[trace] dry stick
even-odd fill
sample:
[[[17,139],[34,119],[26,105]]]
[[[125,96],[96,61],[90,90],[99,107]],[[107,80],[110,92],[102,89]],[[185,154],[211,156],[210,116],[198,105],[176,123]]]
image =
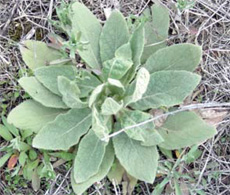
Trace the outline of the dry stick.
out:
[[[56,195],[60,189],[61,189],[63,184],[68,177],[69,174],[72,169],[69,169],[65,176],[64,177],[64,178],[56,190],[53,195]]]
[[[216,108],[217,110],[217,107],[230,107],[230,103],[215,103],[216,102],[212,103],[197,104],[193,104],[185,106],[184,106],[175,111],[169,112],[163,114],[147,120],[140,123],[123,128],[118,131],[115,132],[102,139],[102,141],[105,141],[112,137],[119,135],[121,133],[133,128],[139,127],[151,122],[152,122],[160,118],[170,116],[168,115],[173,115],[183,111],[198,109],[209,108]]]
[[[6,30],[8,26],[12,20],[13,17],[15,13],[15,11],[17,8],[19,4],[20,0],[17,0],[17,1],[12,9],[11,13],[9,17],[2,30],[0,34],[0,35],[4,35]]]

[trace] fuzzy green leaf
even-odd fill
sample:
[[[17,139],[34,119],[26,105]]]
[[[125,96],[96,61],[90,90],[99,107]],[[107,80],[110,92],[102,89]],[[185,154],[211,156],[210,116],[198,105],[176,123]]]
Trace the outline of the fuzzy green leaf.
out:
[[[205,123],[198,115],[193,112],[189,112],[187,111],[185,112],[181,112],[177,114],[168,117],[166,121],[163,126],[160,127],[158,132],[159,132],[164,139],[166,141],[158,145],[161,147],[170,150],[178,149],[191,146],[195,144],[199,144],[212,137],[216,134],[216,129],[213,127]]]
[[[100,39],[100,53],[102,62],[104,62],[110,60],[115,57],[115,51],[121,46],[128,42],[129,36],[128,28],[125,20],[123,16],[120,12],[116,11],[114,11],[106,22],[102,30],[101,36]]]
[[[132,56],[131,47],[130,48],[130,43],[128,43],[123,45],[115,51],[115,58],[112,59],[104,62],[103,65],[103,73],[105,80],[109,78],[116,79],[121,79],[127,72],[131,67],[133,64],[132,59],[131,61]]]
[[[108,86],[112,93],[113,91],[114,93],[122,95],[125,91],[125,87],[124,86],[119,80],[108,78]]]
[[[89,98],[89,107],[93,107],[92,106],[95,102],[100,96],[104,89],[105,85],[106,84],[102,84],[98,86],[92,91],[92,92]]]
[[[131,67],[132,66],[132,62],[128,60],[118,59],[114,58],[114,59],[104,62],[103,67],[103,73],[105,80],[109,78],[116,79],[118,80],[122,78]]]
[[[97,79],[98,78],[86,70],[82,70],[81,73],[81,77],[77,77],[76,82],[81,92],[80,95],[81,99],[83,97],[88,97],[89,93],[93,91],[97,86],[101,84],[101,82]]]
[[[145,136],[145,141],[141,143],[144,146],[154,146],[159,144],[163,142],[164,140],[162,136],[161,136],[157,130],[153,129],[147,129],[146,131],[145,129],[144,138]]]
[[[79,96],[81,92],[80,91],[80,90],[75,82],[76,81],[72,81],[67,78],[63,76],[58,76],[58,88],[60,92],[62,95],[62,99],[63,101],[68,107],[73,108],[77,108],[79,109],[88,107],[88,103],[81,100]]]
[[[77,152],[77,155],[74,161],[74,171],[73,169],[74,175],[74,179],[76,183],[81,183],[86,181],[91,177],[97,173],[99,169],[105,154],[106,147],[108,143],[102,141],[95,135],[94,131],[91,130],[81,141]]]
[[[144,48],[144,44],[145,38],[144,40],[145,35],[144,30],[144,25],[142,24],[141,23],[133,33],[130,39],[130,43],[131,47],[132,55],[133,66],[128,71],[125,76],[123,81],[124,83],[128,83],[134,78],[136,71],[138,67],[141,63],[141,58]]]
[[[104,115],[114,115],[118,113],[122,108],[123,107],[123,103],[120,104],[113,99],[114,98],[109,97],[108,98],[107,97],[101,107],[101,113]]]
[[[98,182],[104,178],[108,173],[113,163],[114,159],[114,151],[111,143],[108,143],[110,144],[106,147],[106,151],[101,165],[98,171],[98,173],[91,177],[86,181],[82,183],[76,183],[76,181],[74,179],[74,171],[72,171],[71,177],[71,181],[72,187],[75,193],[80,195],[81,194],[85,192],[88,188],[96,182]]]
[[[131,126],[136,125],[151,118],[151,115],[147,113],[136,110],[132,111],[132,110],[125,109],[127,110],[123,110],[119,118],[121,125],[122,128],[125,128]],[[145,140],[145,133],[148,129],[153,130],[154,128],[154,124],[152,123],[147,123],[147,124],[142,126],[138,126],[134,128],[125,131],[125,133],[131,138],[140,141],[144,142]]]
[[[131,103],[137,102],[137,101],[141,99],[143,95],[146,91],[147,90],[150,79],[150,75],[147,69],[141,67],[137,74],[136,79],[133,83],[133,84],[130,85],[127,93],[129,94],[125,99],[125,104],[128,105]]]
[[[148,10],[144,12],[143,17],[149,17],[150,21],[146,22],[145,27],[145,37],[146,41],[141,60],[143,64],[149,57],[150,56],[158,50],[162,48],[166,47],[166,39],[168,38],[169,22],[169,14],[167,8],[164,7],[158,3],[157,3],[152,6],[151,10],[152,16],[148,13]]]
[[[91,68],[96,69],[100,69],[101,59],[100,61],[99,41],[102,27],[101,26],[99,21],[90,11],[87,7],[82,4],[78,2],[75,2],[72,6],[72,10],[73,10],[71,19],[72,25],[72,31],[75,35],[76,34],[80,31],[81,35],[80,41],[88,43],[85,45],[83,50],[78,50],[78,52],[81,57]]]
[[[72,146],[78,143],[81,136],[85,134],[88,130],[91,125],[91,112],[89,109],[85,108],[86,109],[72,109],[68,112],[66,114],[62,114],[57,117],[54,121],[46,125],[35,137],[33,141],[33,147],[42,149],[53,150],[67,150]]]
[[[121,164],[126,170],[129,174],[137,179],[151,183],[154,181],[156,174],[158,164],[158,160],[159,156],[157,150],[158,149],[154,146],[149,147],[143,146],[142,146],[140,142],[132,139],[128,137],[125,133],[121,133],[113,138],[113,142],[116,156]]]
[[[142,24],[140,24],[136,30],[133,33],[130,39],[130,43],[132,52],[132,59],[134,63],[134,67],[138,67],[141,63],[141,56],[143,52],[144,48],[144,42],[145,34],[144,25]]]
[[[122,128],[124,128],[135,125],[138,126],[131,129],[125,131],[126,134],[131,138],[135,140],[141,141],[141,144],[147,146],[153,146],[163,142],[163,138],[160,135],[154,128],[155,128],[153,122],[150,122],[140,126],[137,125],[140,123],[149,120],[151,117],[151,115],[147,113],[136,110],[135,111],[127,110],[123,110],[119,118],[121,125]]]
[[[147,61],[145,65],[145,68],[151,73],[164,70],[179,70],[194,71],[194,70],[198,65],[201,59],[202,53],[201,47],[195,45],[184,43],[186,44],[179,44],[175,45],[165,48],[159,50],[151,56],[150,57]]]
[[[99,113],[95,106],[92,109],[92,129],[98,137],[99,138],[101,139],[105,137],[109,134],[110,130],[107,125],[106,125],[109,119],[109,117],[108,116],[104,116]]]
[[[49,108],[45,107],[38,103],[32,100],[27,100],[22,103],[12,110],[9,114],[7,119],[9,123],[14,125],[15,126],[20,129],[30,130],[36,133],[43,127],[48,123],[54,120],[59,114],[64,113],[67,111],[62,109]]]
[[[200,76],[196,74],[185,71],[162,71],[151,74],[150,80],[147,91],[146,92],[143,96],[142,99],[135,103],[131,105],[134,109],[144,110],[152,108],[158,108],[162,106],[169,107],[179,104],[181,104],[186,97],[192,92],[199,83],[200,81]]]
[[[131,45],[129,42],[125,44],[118,48],[115,52],[115,58],[118,58],[126,60],[132,60],[132,52]]]
[[[64,76],[71,80],[73,80],[75,79],[77,70],[72,66],[63,65],[59,65],[57,66],[49,66],[43,67],[36,69],[35,74],[36,79],[40,82],[48,89],[52,92],[57,95],[61,95],[61,94],[58,89],[58,87],[57,80],[58,76]]]
[[[34,77],[22,77],[18,82],[29,95],[36,101],[47,107],[56,108],[68,108],[64,103],[60,97],[54,94],[46,88]]]
[[[48,47],[46,43],[38,41],[27,40],[22,43],[24,45],[20,45],[20,49],[22,56],[23,59],[26,64],[30,69],[34,70],[37,68],[45,66],[49,64],[49,62],[63,58],[62,57],[62,53],[57,50]]]

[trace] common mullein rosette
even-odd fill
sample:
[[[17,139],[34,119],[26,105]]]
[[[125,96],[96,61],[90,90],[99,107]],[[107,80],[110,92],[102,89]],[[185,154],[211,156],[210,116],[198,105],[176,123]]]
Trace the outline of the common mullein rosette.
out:
[[[169,16],[167,10],[159,4],[155,4],[138,18],[131,27],[119,11],[113,11],[103,27],[99,21],[83,4],[76,2],[69,7],[69,19],[71,23],[71,35],[80,35],[80,41],[84,42],[84,48],[79,48],[76,52],[84,63],[86,68],[77,69],[72,61],[65,60],[63,52],[48,46],[45,42],[33,41],[25,41],[20,49],[24,62],[33,72],[33,76],[20,78],[19,83],[31,98],[25,101],[12,110],[8,117],[8,122],[21,129],[28,129],[37,134],[33,140],[33,146],[40,149],[51,150],[67,150],[76,145],[76,156],[74,160],[71,177],[72,186],[76,194],[81,194],[94,183],[108,176],[110,180],[115,180],[118,185],[125,173],[131,179],[153,183],[156,175],[159,157],[158,149],[171,150],[187,147],[201,143],[215,134],[217,130],[207,124],[195,113],[191,111],[184,111],[168,117],[162,126],[155,126],[154,122],[150,122],[143,125],[138,124],[151,118],[150,111],[163,108],[165,110],[181,104],[186,97],[191,94],[200,81],[200,76],[193,72],[199,64],[202,54],[201,47],[191,44],[178,44],[170,46],[166,45],[169,26]],[[134,127],[112,137],[108,135],[130,126]]]

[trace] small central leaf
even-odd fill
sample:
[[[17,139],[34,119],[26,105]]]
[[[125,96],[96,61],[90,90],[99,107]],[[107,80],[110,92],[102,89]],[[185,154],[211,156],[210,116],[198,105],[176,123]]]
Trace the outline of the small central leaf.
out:
[[[102,109],[101,113],[104,115],[114,115],[118,113],[121,109],[123,107],[123,103],[120,104],[117,102],[112,98],[108,97],[108,99],[107,97],[101,107],[101,111]]]
[[[130,43],[128,43],[121,46],[121,47],[116,50],[115,57],[112,59],[104,62],[103,65],[103,70],[104,79],[106,80],[109,78],[116,79],[118,80],[122,78],[131,67],[133,65],[132,58],[132,53]]]
[[[125,97],[125,105],[130,105],[128,104],[136,102],[141,99],[142,99],[142,97],[146,91],[150,80],[150,75],[147,69],[141,67],[137,74],[135,82],[132,83],[127,90],[128,97]]]

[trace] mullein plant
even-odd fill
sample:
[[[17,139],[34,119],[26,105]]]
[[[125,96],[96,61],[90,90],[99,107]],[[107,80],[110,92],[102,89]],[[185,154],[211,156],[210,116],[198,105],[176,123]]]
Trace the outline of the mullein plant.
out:
[[[180,105],[187,96],[191,94],[200,82],[201,77],[193,72],[199,64],[202,54],[202,47],[191,44],[178,44],[167,47],[166,43],[169,27],[169,16],[166,8],[158,3],[154,4],[150,9],[146,9],[142,15],[130,23],[119,11],[113,11],[103,26],[97,18],[81,3],[76,2],[67,6],[64,13],[58,11],[62,30],[66,31],[69,40],[65,41],[58,39],[58,47],[38,41],[25,40],[20,48],[23,59],[26,64],[33,72],[33,76],[20,78],[18,82],[31,98],[26,100],[11,111],[8,117],[8,122],[21,129],[31,130],[36,135],[33,141],[33,147],[46,150],[63,151],[68,151],[71,147],[75,147],[75,156],[73,162],[71,177],[72,186],[76,194],[80,194],[87,190],[92,184],[108,176],[110,180],[116,180],[118,184],[124,174],[134,180],[140,180],[149,183],[153,183],[157,172],[159,155],[158,150],[174,150],[198,144],[214,136],[216,132],[215,128],[208,125],[195,113],[191,111],[184,111],[168,117],[162,125],[155,125],[153,121],[141,125],[142,122],[153,118],[150,111],[158,109],[177,109],[176,105]],[[80,57],[82,68],[76,68],[76,56]]]

